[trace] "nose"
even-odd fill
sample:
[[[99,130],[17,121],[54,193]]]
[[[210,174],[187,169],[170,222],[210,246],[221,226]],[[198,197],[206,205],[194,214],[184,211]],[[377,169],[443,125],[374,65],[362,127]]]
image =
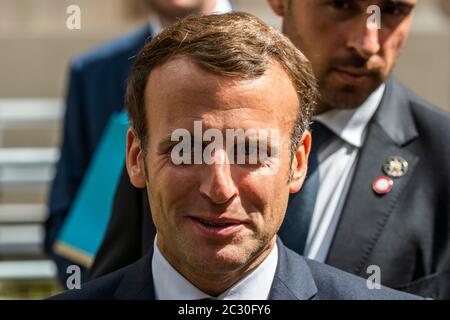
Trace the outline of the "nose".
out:
[[[202,179],[199,192],[208,197],[214,204],[224,204],[238,194],[238,189],[235,184],[232,177],[230,165],[227,154],[225,150],[215,150],[213,157],[213,163],[204,167],[202,174]]]
[[[379,36],[379,30],[376,28],[368,27],[365,21],[364,26],[361,30],[355,30],[355,33],[351,37],[348,42],[348,47],[353,48],[362,58],[368,59],[379,52],[381,48]]]

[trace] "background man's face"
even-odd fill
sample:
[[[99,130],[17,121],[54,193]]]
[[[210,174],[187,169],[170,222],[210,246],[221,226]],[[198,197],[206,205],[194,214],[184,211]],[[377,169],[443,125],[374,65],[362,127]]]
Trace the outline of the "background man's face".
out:
[[[401,0],[395,1],[381,0],[291,0],[288,6],[289,1],[270,1],[273,7],[284,3],[284,12],[283,31],[308,58],[311,62],[318,82],[324,108],[351,108],[359,106],[379,85],[387,79],[395,64],[402,46],[406,39],[410,29],[412,20],[412,9],[417,0]],[[366,12],[369,5],[377,5],[381,10],[381,30],[367,28],[367,21],[371,14]]]
[[[199,14],[204,5],[206,1],[204,0],[147,0],[148,4],[159,14],[168,17],[184,17],[191,14]]]
[[[194,270],[198,273],[223,273],[237,271],[274,244],[275,235],[284,217],[289,192],[296,192],[299,187],[298,182],[288,182],[291,163],[290,158],[290,135],[294,120],[298,113],[298,97],[292,84],[285,72],[277,66],[271,66],[263,77],[251,80],[238,80],[206,72],[185,58],[175,58],[152,71],[146,88],[146,104],[149,128],[149,135],[146,158],[141,152],[137,157],[146,164],[148,171],[147,183],[152,214],[158,233],[158,246],[169,261],[188,273]],[[280,164],[277,174],[267,175],[258,174],[263,167],[271,167],[273,163],[250,165],[229,164],[225,161],[226,153],[217,151],[214,155],[219,164],[174,165],[171,159],[171,151],[178,142],[167,139],[175,129],[185,128],[193,134],[194,121],[202,121],[203,132],[210,128],[216,128],[225,134],[225,129],[279,129]],[[223,227],[212,230],[203,222],[213,222],[219,218],[233,219],[230,230]],[[295,157],[292,165],[305,171],[306,161],[299,163]]]

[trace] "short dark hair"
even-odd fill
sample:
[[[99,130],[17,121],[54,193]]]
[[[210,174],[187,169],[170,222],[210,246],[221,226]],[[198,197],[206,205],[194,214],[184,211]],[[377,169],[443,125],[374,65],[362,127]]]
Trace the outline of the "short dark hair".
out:
[[[299,112],[291,133],[291,155],[293,155],[302,136],[304,131],[308,129],[312,114],[318,96],[316,82],[310,63],[304,55],[292,44],[290,40],[272,27],[250,14],[234,12],[220,15],[192,16],[182,20],[164,30],[143,48],[136,58],[129,77],[128,82],[125,101],[132,127],[145,149],[147,138],[147,129],[144,93],[149,76],[153,69],[175,57],[186,56],[203,69],[216,74],[242,79],[250,79],[262,76],[270,66],[270,62],[274,61],[280,65],[291,79],[299,98]]]

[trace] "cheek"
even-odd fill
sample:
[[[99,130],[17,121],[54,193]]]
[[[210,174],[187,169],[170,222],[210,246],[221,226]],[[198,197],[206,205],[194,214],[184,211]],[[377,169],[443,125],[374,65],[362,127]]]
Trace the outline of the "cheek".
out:
[[[311,62],[315,73],[319,78],[329,66],[330,62],[336,54],[340,54],[342,50],[346,48],[345,33],[346,26],[335,23],[330,23],[327,21],[318,21],[313,23],[312,27],[309,28],[308,31],[314,30],[315,31],[305,33],[303,44],[303,49],[301,48],[304,53]],[[318,39],[322,39],[319,42]]]
[[[245,210],[254,220],[260,229],[274,229],[280,224],[283,217],[281,215],[284,213],[287,202],[288,194],[287,179],[280,180],[281,175],[269,176],[247,175],[239,181],[239,189],[242,206]]]
[[[402,48],[407,38],[407,32],[402,30],[398,30],[386,36],[385,41],[383,41],[382,49],[383,51],[383,57],[385,61],[388,68],[391,69],[399,55]]]
[[[270,201],[267,197],[270,191],[265,181],[260,177],[256,175],[246,174],[239,178],[237,185],[239,192],[242,205],[246,210],[247,213],[258,212],[264,213],[267,207],[270,203]]]
[[[189,197],[189,193],[199,189],[196,186],[196,174],[194,169],[183,166],[175,166],[169,163],[164,162],[164,164],[160,163],[152,168],[158,168],[150,172],[149,177],[149,186],[151,197],[151,203],[155,202],[159,203],[160,211],[168,212],[178,203],[183,203],[184,198]]]
[[[393,60],[397,58],[404,44],[406,39],[406,35],[405,34],[401,34],[396,37],[392,39],[392,42],[389,47],[390,54],[389,55]]]
[[[390,75],[394,68],[400,52],[402,45],[402,41],[399,39],[390,39],[390,41],[386,42],[383,47],[381,55],[384,62],[384,67],[382,70],[384,78],[386,78]]]

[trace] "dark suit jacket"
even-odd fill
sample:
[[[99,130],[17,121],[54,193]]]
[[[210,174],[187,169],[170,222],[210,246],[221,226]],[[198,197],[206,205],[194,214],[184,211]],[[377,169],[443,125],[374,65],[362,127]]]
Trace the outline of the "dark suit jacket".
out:
[[[56,169],[56,175],[51,190],[49,201],[49,216],[46,222],[45,250],[52,255],[52,247],[68,213],[93,154],[111,115],[124,109],[124,98],[127,78],[133,62],[133,58],[140,50],[151,35],[150,26],[145,26],[127,35],[77,58],[71,63],[69,84],[66,99],[66,108],[61,156]],[[56,258],[61,271],[65,274],[64,261]]]
[[[390,79],[380,106],[369,125],[367,137],[360,154],[355,173],[329,253],[326,263],[359,276],[368,277],[367,266],[378,265],[381,269],[381,282],[386,286],[428,297],[450,299],[450,199],[449,195],[450,175],[450,149],[448,142],[450,135],[450,119],[448,115],[417,97],[394,79]],[[116,196],[116,202],[108,230],[92,269],[92,277],[108,273],[140,258],[151,246],[155,227],[146,224],[150,216],[145,190],[137,190],[130,185],[128,177],[124,172]],[[388,156],[401,156],[409,162],[408,174],[396,180],[391,192],[382,196],[375,194],[372,189],[372,183],[376,177],[383,175],[382,164]],[[285,230],[290,212],[296,212],[288,207],[288,214],[281,228]],[[283,238],[284,243],[289,247],[290,238]]]
[[[405,300],[418,299],[418,297],[405,293],[382,287],[381,289],[368,289],[365,280],[318,262],[306,259],[287,248],[278,240],[279,257],[276,271],[268,300],[351,300],[355,299],[374,300],[386,299],[393,300]],[[53,298],[63,300],[67,299],[74,300],[155,300],[152,271],[152,254],[151,252],[136,262],[119,270],[83,285],[81,289],[66,292]]]

